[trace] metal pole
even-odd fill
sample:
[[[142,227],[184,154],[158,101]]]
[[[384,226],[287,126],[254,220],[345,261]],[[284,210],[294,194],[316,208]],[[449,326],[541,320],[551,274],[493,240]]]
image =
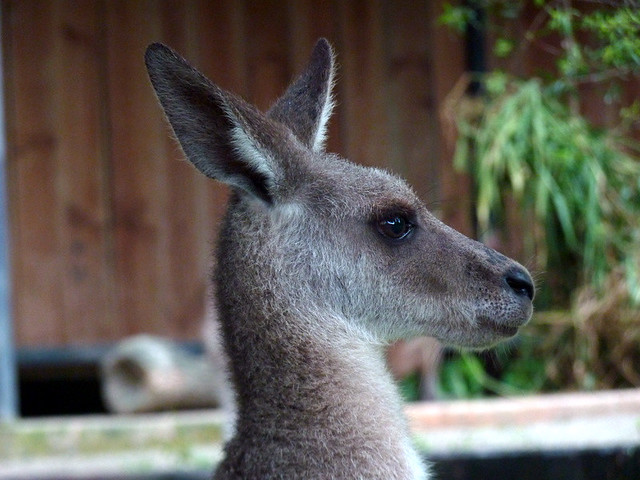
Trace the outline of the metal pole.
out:
[[[3,68],[1,54],[0,56],[0,422],[13,420],[17,416],[18,406],[15,349],[13,339],[10,298],[10,284],[8,236],[8,207],[6,183],[6,144],[4,114]]]

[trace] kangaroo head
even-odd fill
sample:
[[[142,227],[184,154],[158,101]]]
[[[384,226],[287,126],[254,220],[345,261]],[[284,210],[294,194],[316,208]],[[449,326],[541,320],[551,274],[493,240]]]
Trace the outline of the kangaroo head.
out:
[[[219,256],[219,300],[222,306],[239,314],[248,302],[265,314],[279,307],[318,318],[324,316],[342,324],[347,328],[383,341],[422,335],[434,336],[444,343],[469,347],[485,347],[512,336],[531,317],[534,288],[528,272],[521,265],[455,231],[436,219],[403,180],[383,170],[359,166],[323,150],[327,122],[332,109],[331,88],[334,76],[334,60],[330,45],[323,39],[317,43],[307,68],[265,115],[236,96],[217,87],[168,48],[156,43],[147,49],[146,62],[152,84],[185,155],[201,173],[230,185],[234,191],[221,237]]]

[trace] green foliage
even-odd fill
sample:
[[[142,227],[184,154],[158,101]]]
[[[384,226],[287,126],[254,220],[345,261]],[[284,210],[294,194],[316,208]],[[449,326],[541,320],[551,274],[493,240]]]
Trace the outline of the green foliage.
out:
[[[623,69],[640,66],[640,11],[637,6],[610,10],[610,11],[599,10],[578,20],[581,29],[594,33],[598,39],[600,46],[595,48],[585,46],[588,57],[601,62],[604,67],[619,69]]]
[[[536,247],[542,260],[550,256],[557,258],[568,252],[577,258],[583,269],[582,281],[600,286],[613,267],[622,264],[627,265],[630,274],[635,274],[640,248],[640,163],[636,153],[631,151],[629,141],[610,132],[592,128],[582,116],[572,114],[567,107],[545,89],[538,79],[526,81],[506,80],[501,73],[499,79],[488,83],[487,103],[478,115],[461,117],[458,122],[459,134],[455,158],[455,165],[472,173],[477,186],[476,203],[477,216],[480,228],[486,231],[496,219],[504,218],[505,192],[509,192],[525,212],[529,212],[545,234]],[[634,292],[640,292],[640,286],[634,278],[629,278],[629,285],[634,287]]]
[[[617,388],[640,388],[640,310],[630,305],[627,290],[621,275],[613,274],[607,281],[608,296],[603,297],[586,288],[580,291],[569,310],[538,313],[518,338],[516,345],[509,349],[502,348],[493,351],[491,356],[474,352],[457,352],[442,363],[438,386],[439,398],[475,398],[488,395],[515,395],[572,390],[597,390]]]
[[[443,11],[438,20],[440,24],[445,25],[459,33],[463,33],[466,29],[468,24],[473,22],[475,18],[475,13],[472,8],[465,6],[454,6],[447,3],[443,5]]]
[[[539,342],[533,335],[523,335],[519,340],[519,347],[513,351],[497,350],[490,356],[481,353],[465,351],[457,352],[443,362],[439,375],[437,388],[439,398],[445,399],[468,398],[477,398],[489,395],[511,396],[529,394],[541,391],[546,385],[546,363],[543,357],[533,354],[536,350]],[[487,370],[487,363],[492,363],[496,371],[490,375]]]
[[[494,54],[498,57],[505,57],[512,53],[515,46],[514,42],[510,40],[502,38],[496,40],[493,50]]]
[[[494,42],[491,49],[501,68],[478,77],[484,87],[482,97],[449,98],[458,131],[455,166],[470,173],[474,180],[476,213],[480,232],[494,230],[506,222],[508,209],[515,204],[523,225],[525,248],[548,278],[574,294],[563,297],[564,313],[538,314],[515,349],[496,358],[501,367],[490,375],[484,361],[476,353],[461,353],[443,363],[439,388],[445,397],[473,397],[485,394],[515,394],[542,390],[611,388],[640,386],[640,229],[640,120],[640,102],[621,103],[628,80],[638,81],[640,70],[640,3],[632,2],[544,0],[507,2],[499,0],[473,0],[462,6],[446,5],[441,22],[463,32],[467,21],[489,32]],[[580,93],[585,86],[603,93],[602,109],[619,110],[619,122],[609,122],[608,129],[595,126],[583,117]],[[519,77],[522,56],[527,50],[553,58],[553,67],[529,77]],[[479,26],[476,11],[483,9],[488,22]],[[520,31],[514,30],[513,18],[526,28]]]
[[[405,402],[411,402],[418,401],[420,396],[420,387],[421,377],[418,371],[413,373],[402,379],[398,382],[398,388],[401,396]]]
[[[576,296],[569,311],[544,312],[537,315],[536,320],[527,329],[542,339],[534,354],[547,356],[545,390],[570,389],[591,390],[617,388],[631,388],[640,386],[640,310],[629,301],[629,294],[624,277],[620,272],[615,272],[607,278],[605,288],[607,295],[600,295],[588,286],[581,289]]]
[[[613,272],[606,280],[606,296],[599,295],[591,287],[583,287],[577,294],[568,310],[538,312],[515,341],[506,347],[501,347],[488,353],[458,352],[447,358],[441,367],[438,389],[440,398],[474,398],[485,395],[514,395],[571,390],[597,390],[617,388],[640,388],[640,310],[629,301],[629,293],[622,272]]]
[[[454,398],[477,398],[484,395],[484,388],[482,381],[485,375],[484,369],[478,358],[472,354],[462,353],[455,357],[443,362],[439,375],[437,388],[439,397],[445,399]]]
[[[506,2],[502,0],[472,0],[462,5],[445,4],[439,22],[459,32],[464,32],[468,23],[491,31],[494,38],[493,52],[498,57],[518,56],[526,48],[535,45],[555,57],[557,72],[551,72],[559,90],[574,89],[577,84],[620,77],[637,71],[640,65],[640,3],[633,1],[616,3],[604,1],[581,1],[569,2],[561,0],[550,1],[540,0],[534,1],[534,9],[524,1]],[[521,38],[515,38],[511,29],[505,27],[510,21],[521,17],[526,8],[528,12],[533,12],[531,24]],[[484,10],[493,21],[486,25],[479,25],[476,12],[479,8]],[[551,37],[560,35],[562,40],[553,44]],[[579,6],[590,7],[585,9]]]
[[[605,80],[615,77],[622,78],[640,68],[640,15],[636,7],[627,6],[619,8],[599,9],[591,13],[583,14],[574,9],[560,6],[548,6],[546,10],[550,17],[547,27],[548,32],[559,33],[564,37],[562,53],[558,54],[557,63],[559,72],[566,77],[557,79],[558,87],[573,89],[579,83]],[[580,43],[575,39],[578,34],[589,38],[588,42]]]
[[[480,105],[471,108],[460,103],[455,113],[459,135],[455,157],[456,166],[472,174],[477,188],[476,207],[480,231],[486,231],[504,220],[507,197],[516,201],[524,215],[530,218],[526,241],[530,250],[538,255],[538,267],[561,277],[578,268],[577,274],[567,276],[566,283],[578,282],[601,287],[608,274],[622,264],[634,301],[640,301],[640,286],[638,275],[640,244],[640,148],[629,133],[638,123],[640,107],[637,102],[620,109],[620,122],[617,127],[606,130],[596,128],[580,115],[580,99],[576,91],[582,83],[606,82],[608,102],[615,101],[621,88],[616,82],[640,71],[640,10],[626,2],[616,9],[607,4],[584,12],[577,9],[580,2],[540,1],[530,26],[521,39],[506,36],[495,22],[485,28],[496,31],[494,51],[497,56],[518,55],[528,44],[542,46],[555,54],[557,71],[522,80],[499,69],[484,75],[485,94]],[[505,1],[485,0],[471,5],[486,8],[490,18],[511,18],[525,7],[524,2],[510,2],[510,10],[505,10]],[[447,6],[448,18],[467,18],[472,8]],[[556,34],[556,46],[542,41]]]

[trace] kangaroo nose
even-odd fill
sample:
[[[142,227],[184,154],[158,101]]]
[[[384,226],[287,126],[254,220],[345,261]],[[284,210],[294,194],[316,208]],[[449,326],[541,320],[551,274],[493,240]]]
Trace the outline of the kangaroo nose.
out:
[[[535,289],[531,278],[529,274],[525,269],[518,267],[514,267],[505,274],[505,281],[509,288],[518,295],[527,297],[531,300],[533,300]]]

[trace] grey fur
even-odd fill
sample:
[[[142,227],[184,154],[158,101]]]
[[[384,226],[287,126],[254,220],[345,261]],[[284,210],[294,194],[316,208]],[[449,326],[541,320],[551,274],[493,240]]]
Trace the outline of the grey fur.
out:
[[[382,170],[359,166],[323,151],[322,143],[331,106],[330,92],[334,66],[332,50],[323,38],[317,43],[308,68],[266,115],[211,83],[168,48],[154,43],[147,51],[146,61],[153,86],[187,158],[204,174],[232,185],[233,192],[219,240],[215,278],[223,335],[236,393],[238,416],[235,435],[226,446],[226,455],[215,475],[215,479],[425,479],[428,474],[411,444],[399,397],[383,362],[383,347],[392,340],[422,335],[434,336],[446,344],[482,348],[514,335],[531,316],[533,287],[527,271],[515,262],[447,227],[431,214],[404,181]],[[416,225],[405,238],[394,241],[380,224],[399,216]]]

